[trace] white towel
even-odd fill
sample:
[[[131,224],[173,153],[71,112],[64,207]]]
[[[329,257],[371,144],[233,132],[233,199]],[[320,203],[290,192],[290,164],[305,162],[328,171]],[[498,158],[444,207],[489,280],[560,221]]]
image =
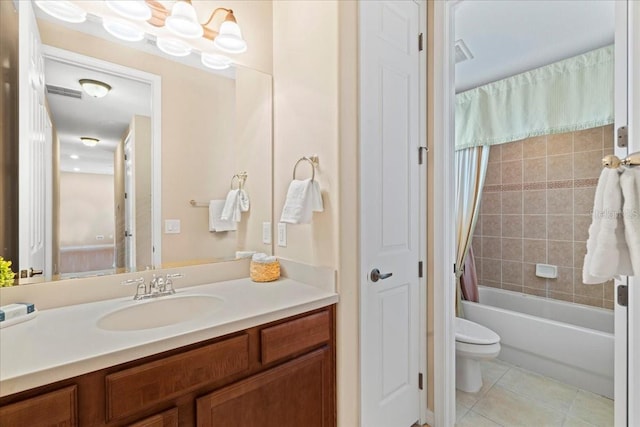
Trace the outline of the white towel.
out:
[[[236,231],[236,222],[232,221],[225,221],[221,219],[221,214],[225,204],[225,200],[211,200],[209,203],[209,231],[215,232],[230,231]]]
[[[236,189],[228,192],[222,212],[220,218],[225,221],[232,221],[239,222],[241,218],[240,205],[239,198],[240,190]]]
[[[254,253],[252,256],[252,261],[257,263],[268,264],[272,263],[276,261],[277,261],[277,257],[268,255],[264,253]]]
[[[239,193],[239,204],[241,212],[245,212],[249,211],[250,206],[250,202],[249,197],[247,193],[244,189],[241,189]]]
[[[293,180],[289,187],[281,217],[280,222],[295,224],[305,224],[311,222],[313,212],[323,212],[323,204],[321,192],[317,181],[309,179],[305,180]]]
[[[618,275],[628,275],[631,271],[631,265],[629,251],[625,239],[622,212],[622,191],[620,185],[620,175],[617,169],[604,168],[601,173],[596,190],[592,221],[589,231],[589,237],[587,243],[587,253],[585,257],[583,269],[583,284],[598,284],[609,280]]]
[[[620,183],[624,199],[623,210],[623,219],[625,230],[625,237],[628,248],[634,276],[640,276],[640,167],[627,168],[620,177]]]

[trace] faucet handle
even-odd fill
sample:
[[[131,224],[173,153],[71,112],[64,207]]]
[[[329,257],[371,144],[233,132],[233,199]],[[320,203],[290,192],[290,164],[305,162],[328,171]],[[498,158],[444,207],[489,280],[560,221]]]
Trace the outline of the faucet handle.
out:
[[[174,294],[175,290],[173,288],[173,279],[183,278],[185,276],[181,273],[171,273],[173,274],[168,274],[166,275],[165,288],[165,292],[170,294]]]
[[[172,279],[176,279],[185,277],[185,275],[181,273],[173,273],[171,274],[167,274],[166,277],[168,280]]]
[[[121,282],[121,285],[143,284],[145,279],[142,277],[135,279],[129,279]]]

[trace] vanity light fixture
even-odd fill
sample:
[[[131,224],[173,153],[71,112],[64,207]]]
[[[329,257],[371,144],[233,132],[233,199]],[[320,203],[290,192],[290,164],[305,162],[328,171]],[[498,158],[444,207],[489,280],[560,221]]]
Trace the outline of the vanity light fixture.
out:
[[[84,145],[90,147],[94,147],[98,144],[99,140],[100,139],[89,137],[80,137],[80,139]]]
[[[80,157],[76,154],[71,154],[69,157],[74,160],[78,160],[79,158]]]
[[[103,28],[111,35],[121,40],[131,42],[135,42],[143,40],[145,35],[145,32],[132,23],[124,20],[112,18],[103,18]]]
[[[171,32],[178,36],[189,39],[196,39],[202,37],[204,32],[203,28],[198,21],[197,15],[195,9],[191,3],[191,1],[176,1],[171,10],[171,14],[166,17],[164,24]]]
[[[89,79],[80,79],[79,82],[85,92],[89,95],[96,98],[101,98],[107,95],[112,88],[111,86],[106,83],[97,80]]]
[[[75,172],[79,172],[80,170],[80,168],[76,167],[74,167],[73,170]]]
[[[203,52],[201,56],[201,61],[203,65],[209,68],[217,70],[223,70],[229,68],[232,63],[231,59],[223,55],[208,53]]]
[[[144,0],[105,0],[106,5],[114,12],[125,18],[141,21],[145,21],[150,19],[152,15],[151,10]]]
[[[74,4],[70,1],[66,0],[54,1],[56,0],[36,0],[35,2],[38,7],[46,13],[56,18],[66,22],[75,23],[83,23],[86,19],[87,13],[81,8]]]
[[[192,49],[189,44],[182,40],[176,38],[172,38],[158,37],[156,40],[156,45],[158,49],[167,54],[172,56],[181,57],[186,56],[190,54]]]

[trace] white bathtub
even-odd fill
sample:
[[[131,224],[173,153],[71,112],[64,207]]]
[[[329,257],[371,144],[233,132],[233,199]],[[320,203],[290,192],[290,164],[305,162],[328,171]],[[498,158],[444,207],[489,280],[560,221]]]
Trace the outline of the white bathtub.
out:
[[[520,293],[481,286],[479,290],[480,303],[462,301],[465,318],[488,327],[500,335],[502,349],[498,358],[510,363],[592,392],[608,397],[613,399],[614,383],[614,337],[613,333],[614,311],[537,297]]]

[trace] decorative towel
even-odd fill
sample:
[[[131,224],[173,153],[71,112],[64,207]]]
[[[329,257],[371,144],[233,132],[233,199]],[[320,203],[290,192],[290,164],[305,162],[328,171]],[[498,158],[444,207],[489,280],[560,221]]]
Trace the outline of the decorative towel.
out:
[[[253,255],[257,253],[254,251],[236,251],[235,255],[236,259],[248,258],[252,258]]]
[[[225,221],[232,221],[239,222],[241,218],[240,203],[240,190],[236,189],[228,192],[226,199],[220,218]]]
[[[236,231],[236,222],[232,221],[225,221],[221,219],[222,211],[225,205],[225,200],[211,200],[209,203],[209,231],[215,232],[230,231]]]
[[[239,193],[239,202],[240,210],[241,212],[245,212],[249,211],[250,206],[250,202],[249,197],[247,193],[244,189],[241,189]]]
[[[630,256],[633,273],[628,275],[640,276],[640,167],[627,168],[620,177],[620,183],[624,199],[623,210],[623,219],[625,230],[625,236]]]
[[[305,224],[311,222],[313,212],[323,212],[323,204],[322,197],[319,185],[316,180],[306,179],[304,180],[293,180],[289,187],[280,221],[281,222],[292,224]]]
[[[625,237],[624,226],[622,214],[622,191],[620,185],[620,172],[616,169],[604,168],[601,173],[596,190],[592,221],[589,230],[589,237],[587,243],[587,253],[585,257],[583,269],[583,284],[597,284],[605,282],[618,275],[628,275],[632,273],[630,256]]]

